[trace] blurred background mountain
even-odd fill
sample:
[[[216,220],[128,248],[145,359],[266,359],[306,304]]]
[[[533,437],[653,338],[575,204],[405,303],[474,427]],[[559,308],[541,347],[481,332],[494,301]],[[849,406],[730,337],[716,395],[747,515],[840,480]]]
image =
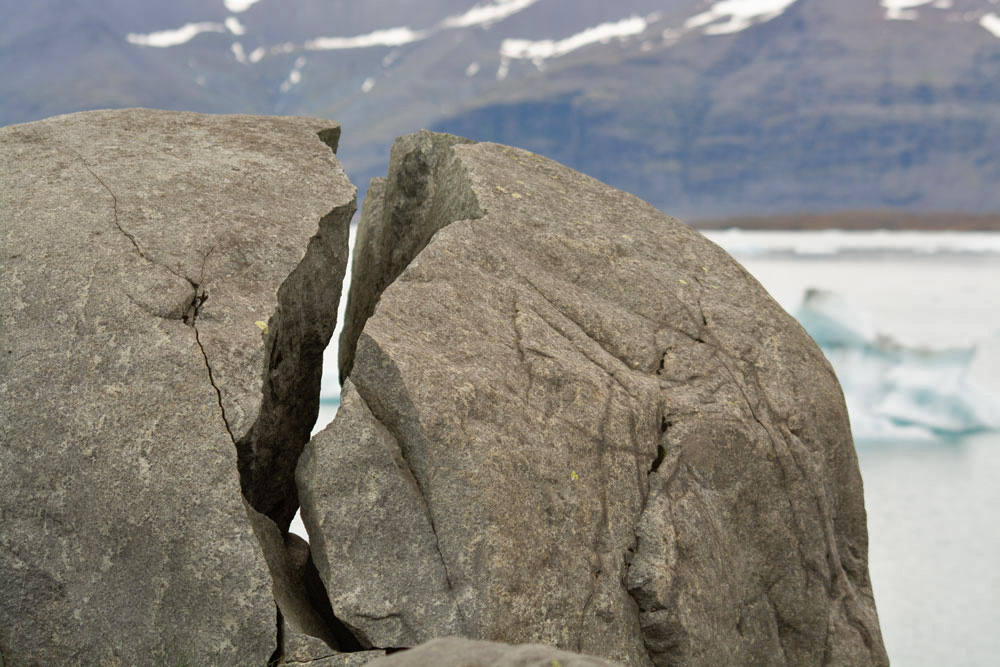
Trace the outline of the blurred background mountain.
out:
[[[870,566],[885,641],[895,666],[994,665],[1000,652],[1000,533],[995,529],[1000,499],[1000,233],[1000,65],[1000,0],[268,0],[0,0],[0,126],[86,109],[139,106],[218,113],[303,114],[339,120],[344,130],[338,155],[362,200],[369,177],[385,174],[392,140],[423,127],[526,147],[640,196],[666,212],[703,227],[705,234],[733,254],[820,343],[844,387],[865,486],[870,532]],[[319,429],[335,415],[339,393],[335,345],[327,349]]]
[[[479,0],[227,0],[31,0],[0,0],[0,126],[84,109],[139,106],[221,113],[301,114],[332,118],[345,126],[340,157],[353,181],[363,190],[370,176],[384,174],[393,138],[423,127],[520,146],[541,153],[642,197],[666,212],[688,220],[860,209],[920,212],[996,213],[1000,205],[1000,0]]]

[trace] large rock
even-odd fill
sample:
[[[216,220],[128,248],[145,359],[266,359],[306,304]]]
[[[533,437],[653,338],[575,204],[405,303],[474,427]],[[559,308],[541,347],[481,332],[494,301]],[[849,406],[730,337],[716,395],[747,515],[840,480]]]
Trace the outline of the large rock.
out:
[[[735,261],[703,237],[636,198],[526,151],[423,133],[397,141],[388,180],[373,186],[361,224],[358,255],[378,265],[355,266],[349,306],[357,341],[340,415],[308,445],[297,475],[315,560],[336,614],[372,647],[409,647],[424,637],[452,634],[511,643],[543,643],[636,665],[886,664],[867,566],[867,535],[862,486],[842,395],[830,365],[806,334]]]
[[[265,664],[277,650],[277,621],[267,565],[244,508],[237,465],[238,443],[247,498],[280,532],[295,510],[294,465],[316,415],[321,353],[333,330],[355,192],[333,155],[340,126],[318,119],[271,118],[128,110],[83,113],[0,129],[0,233],[3,247],[0,322],[4,335],[0,374],[0,651],[9,664]]]
[[[450,637],[435,639],[410,650],[398,652],[383,658],[379,658],[368,663],[371,667],[425,667],[431,665],[440,667],[622,667],[616,663],[589,656],[559,650],[550,646],[533,644],[513,646],[495,642],[481,641]]]

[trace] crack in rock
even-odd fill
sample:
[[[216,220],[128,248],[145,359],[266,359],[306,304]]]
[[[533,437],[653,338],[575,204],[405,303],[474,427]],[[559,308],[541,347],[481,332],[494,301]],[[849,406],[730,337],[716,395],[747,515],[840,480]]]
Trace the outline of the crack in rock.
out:
[[[448,589],[461,588],[462,614],[476,625],[469,630],[506,626],[502,608],[519,607],[521,623],[540,628],[526,638],[589,649],[635,664],[698,661],[708,664],[768,663],[788,644],[787,659],[816,665],[827,615],[846,627],[854,616],[852,587],[843,584],[838,554],[864,538],[864,524],[857,522],[860,486],[838,388],[800,329],[733,260],[702,237],[643,203],[524,151],[488,144],[464,144],[421,134],[398,140],[388,178],[373,182],[358,233],[368,244],[363,264],[359,253],[350,295],[365,294],[370,308],[351,309],[359,333],[340,341],[351,361],[341,367],[396,441],[431,515],[439,554],[448,554]],[[772,628],[738,604],[777,571],[793,581],[775,594],[776,609],[795,622]],[[803,432],[801,446],[776,432],[785,417],[770,404],[824,426]],[[872,626],[873,615],[862,618],[856,639],[841,631],[838,640],[865,649],[877,665],[885,653],[861,631]],[[476,201],[475,219],[438,215],[427,203],[446,200]],[[562,628],[552,615],[525,622],[535,604],[577,619],[573,627]],[[555,481],[569,460],[568,491]],[[533,573],[528,581],[506,563],[518,562]],[[531,530],[545,525],[552,546]],[[826,483],[833,478],[847,483],[844,492]],[[475,555],[460,556],[463,539]],[[621,555],[621,573],[609,563]],[[448,165],[453,181],[437,165]],[[758,374],[743,367],[768,367]],[[573,582],[558,579],[571,570]]]

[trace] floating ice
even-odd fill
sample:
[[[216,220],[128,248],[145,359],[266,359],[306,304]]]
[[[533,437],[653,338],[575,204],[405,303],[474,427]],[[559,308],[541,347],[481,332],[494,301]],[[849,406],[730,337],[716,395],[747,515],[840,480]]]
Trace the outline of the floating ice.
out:
[[[835,369],[843,389],[856,441],[887,441],[926,442],[979,431],[1000,429],[1000,334],[973,346],[941,350],[910,348],[876,335],[871,324],[843,298],[833,292],[810,289],[795,316],[821,347]]]
[[[170,47],[186,43],[198,35],[205,32],[227,32],[227,27],[223,24],[210,22],[188,23],[178,29],[158,31],[146,34],[129,33],[125,39],[130,43],[145,46],[161,48]]]
[[[728,252],[738,255],[775,255],[828,256],[847,253],[882,252],[904,253],[918,255],[931,255],[937,253],[964,253],[980,255],[1000,252],[1000,235],[994,232],[902,231],[875,230],[849,231],[835,229],[816,231],[750,231],[735,228],[722,230],[702,230],[702,234],[714,242],[725,247]]]

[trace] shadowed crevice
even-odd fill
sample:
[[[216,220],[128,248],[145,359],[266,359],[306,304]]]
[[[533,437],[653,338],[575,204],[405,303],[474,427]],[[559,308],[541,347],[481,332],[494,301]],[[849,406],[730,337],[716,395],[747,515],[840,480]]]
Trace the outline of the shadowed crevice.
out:
[[[323,356],[336,324],[340,293],[347,260],[349,223],[356,209],[356,198],[347,203],[336,207],[318,221],[317,233],[310,239],[304,258],[279,287],[277,307],[267,322],[261,407],[256,422],[237,443],[238,464],[243,492],[251,506],[272,519],[285,533],[299,506],[294,480],[295,467],[318,415]],[[335,147],[339,134],[339,127],[318,133],[328,146]]]
[[[404,270],[428,243],[436,232],[456,221],[480,218],[484,215],[464,167],[454,154],[454,145],[475,143],[459,137],[422,131],[416,134],[401,137],[393,144],[387,178],[376,178],[371,181],[362,209],[352,264],[352,276],[343,329],[339,343],[340,380],[342,384],[352,370],[357,341],[368,319],[373,313],[382,293]]]

